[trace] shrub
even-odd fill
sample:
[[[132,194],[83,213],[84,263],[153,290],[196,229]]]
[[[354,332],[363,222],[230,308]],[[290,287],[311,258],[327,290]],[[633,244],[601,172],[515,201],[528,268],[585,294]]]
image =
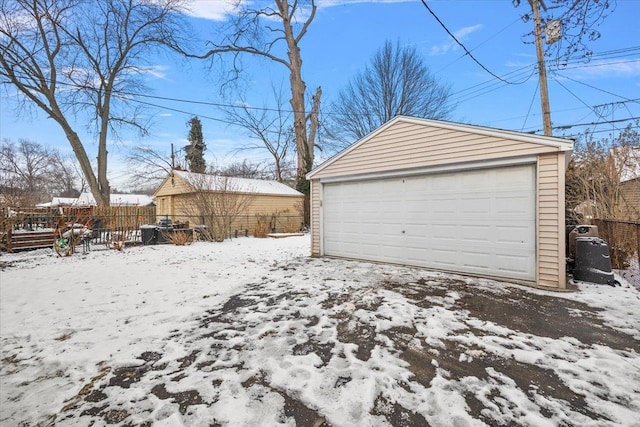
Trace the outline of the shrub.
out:
[[[187,245],[193,243],[193,232],[190,230],[181,230],[175,231],[165,234],[165,238],[170,242],[176,245],[181,246]]]
[[[295,221],[290,221],[285,224],[283,229],[284,233],[296,233],[300,231],[300,225],[295,223]]]
[[[256,217],[256,225],[254,226],[253,235],[258,238],[266,238],[271,231],[271,215],[259,214]]]

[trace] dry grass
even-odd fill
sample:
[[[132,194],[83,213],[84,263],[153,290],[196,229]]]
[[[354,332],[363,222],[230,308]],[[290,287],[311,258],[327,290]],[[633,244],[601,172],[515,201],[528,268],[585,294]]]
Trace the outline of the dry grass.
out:
[[[171,233],[167,233],[165,236],[168,241],[178,246],[184,246],[193,243],[193,233],[189,230],[184,231],[180,230]]]
[[[283,229],[284,233],[296,233],[300,231],[300,225],[292,221],[290,221],[285,224]]]
[[[253,235],[258,238],[266,238],[271,231],[271,215],[256,215],[256,224],[253,230]]]

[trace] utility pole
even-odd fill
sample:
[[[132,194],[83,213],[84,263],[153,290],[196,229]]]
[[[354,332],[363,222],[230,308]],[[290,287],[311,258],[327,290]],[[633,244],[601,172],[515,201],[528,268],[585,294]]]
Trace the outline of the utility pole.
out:
[[[546,66],[544,56],[544,51],[542,43],[542,33],[539,6],[539,0],[528,0],[531,5],[534,17],[535,39],[537,57],[538,63],[541,105],[543,117],[543,126],[545,136],[552,136],[552,130],[548,92],[546,72]],[[546,9],[543,2],[543,7]]]

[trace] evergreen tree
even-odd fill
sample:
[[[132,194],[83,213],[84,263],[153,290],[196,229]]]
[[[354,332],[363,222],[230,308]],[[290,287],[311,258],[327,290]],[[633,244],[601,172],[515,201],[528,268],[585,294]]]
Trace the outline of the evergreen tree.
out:
[[[206,146],[203,138],[202,129],[202,123],[198,117],[194,116],[187,123],[190,129],[188,136],[189,145],[185,146],[184,149],[186,153],[185,157],[188,165],[189,171],[196,173],[205,173],[206,167],[206,163],[203,154],[206,149]]]

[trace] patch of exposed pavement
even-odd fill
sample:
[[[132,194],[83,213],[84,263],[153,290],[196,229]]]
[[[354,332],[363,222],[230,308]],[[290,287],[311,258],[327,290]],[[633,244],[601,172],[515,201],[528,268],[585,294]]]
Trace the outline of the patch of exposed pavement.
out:
[[[461,381],[473,377],[495,384],[480,400],[473,392],[463,394],[472,417],[493,425],[497,421],[486,414],[487,405],[502,403],[509,398],[501,394],[500,382],[508,377],[534,403],[542,397],[566,402],[570,410],[594,420],[605,419],[593,409],[579,392],[573,390],[552,370],[493,353],[475,343],[492,336],[492,332],[478,327],[478,322],[489,322],[504,330],[508,341],[510,331],[553,339],[572,337],[585,346],[600,345],[623,351],[640,353],[640,343],[628,335],[606,326],[598,315],[599,309],[578,302],[512,287],[502,287],[496,290],[468,285],[464,280],[422,280],[406,283],[381,282],[359,294],[346,287],[342,292],[333,290],[316,302],[330,320],[304,314],[312,297],[309,293],[282,286],[277,291],[264,285],[269,281],[265,276],[264,282],[248,285],[242,293],[230,297],[222,306],[211,309],[203,315],[196,329],[183,333],[192,345],[200,341],[206,344],[171,362],[163,362],[165,355],[157,352],[147,352],[140,355],[138,365],[102,369],[102,375],[89,381],[78,395],[71,399],[66,409],[81,407],[80,417],[89,417],[91,423],[119,424],[125,426],[147,426],[153,423],[150,410],[131,413],[137,402],[128,405],[110,400],[110,390],[140,386],[155,398],[176,405],[182,415],[200,405],[213,405],[217,400],[215,390],[224,384],[216,372],[233,370],[245,378],[240,384],[258,398],[268,393],[279,396],[283,401],[281,418],[294,421],[297,426],[321,427],[331,425],[320,410],[311,406],[298,395],[273,384],[268,372],[249,369],[241,356],[256,347],[246,331],[262,330],[259,339],[282,336],[283,332],[259,323],[256,313],[268,314],[275,324],[293,319],[302,321],[307,329],[321,328],[325,333],[310,334],[300,343],[301,330],[289,330],[289,356],[304,356],[317,355],[319,367],[325,367],[336,358],[345,357],[337,344],[354,344],[357,359],[367,361],[376,347],[385,346],[397,354],[411,373],[410,381],[397,380],[399,385],[410,391],[412,381],[427,388],[436,377],[444,372],[449,379]],[[415,325],[397,326],[380,330],[374,317],[361,314],[374,313],[383,302],[382,290],[405,297],[408,305],[424,308],[440,307],[465,312],[464,319],[473,319],[464,330],[443,340],[436,346],[428,344]],[[376,397],[370,413],[383,418],[391,426],[429,426],[427,419],[382,393]],[[195,389],[176,389],[172,386],[191,375],[208,380],[211,391],[207,397]],[[348,376],[338,376],[334,388],[343,387],[353,379]],[[56,419],[61,420],[70,415],[63,409]],[[210,425],[222,425],[215,418]]]

